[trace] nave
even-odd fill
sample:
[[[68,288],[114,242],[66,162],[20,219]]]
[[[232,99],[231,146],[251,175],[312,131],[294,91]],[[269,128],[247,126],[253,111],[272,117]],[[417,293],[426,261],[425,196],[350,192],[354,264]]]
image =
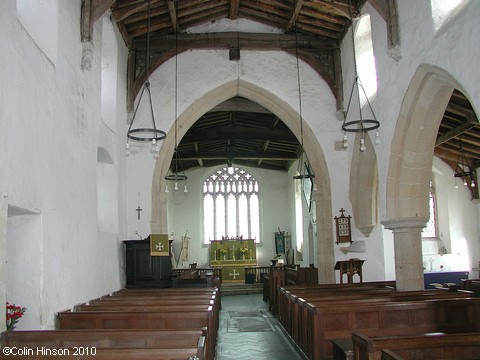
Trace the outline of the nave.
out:
[[[244,359],[267,360],[300,360],[305,358],[295,350],[289,337],[285,335],[283,330],[278,321],[268,310],[268,304],[262,300],[262,294],[250,294],[248,295],[234,295],[222,296],[222,309],[220,312],[220,317],[218,333],[216,355],[215,360],[240,360]]]

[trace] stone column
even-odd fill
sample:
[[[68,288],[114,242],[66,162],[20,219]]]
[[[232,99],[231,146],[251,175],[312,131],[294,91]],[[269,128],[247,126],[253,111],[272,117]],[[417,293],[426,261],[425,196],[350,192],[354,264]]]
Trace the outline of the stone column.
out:
[[[417,217],[412,218],[402,218],[383,221],[382,224],[388,229],[393,231],[394,237],[395,264],[396,280],[397,290],[401,291],[416,290],[424,290],[424,278],[421,235],[422,230],[425,226],[428,219]]]

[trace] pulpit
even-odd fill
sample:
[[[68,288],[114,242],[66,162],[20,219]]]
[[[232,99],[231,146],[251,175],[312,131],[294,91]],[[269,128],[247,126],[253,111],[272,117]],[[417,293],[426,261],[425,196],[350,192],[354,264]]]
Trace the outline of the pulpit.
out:
[[[233,238],[224,238],[221,240],[212,240],[210,243],[209,255],[210,259],[210,267],[215,268],[222,268],[222,282],[231,283],[245,283],[245,267],[257,266],[256,249],[255,240],[251,239]]]
[[[347,274],[347,283],[353,283],[353,277],[355,274],[359,275],[360,283],[363,283],[362,268],[363,264],[365,260],[355,259],[350,259],[343,261],[337,261],[335,265],[334,269],[340,271],[340,283],[343,284],[343,275]]]

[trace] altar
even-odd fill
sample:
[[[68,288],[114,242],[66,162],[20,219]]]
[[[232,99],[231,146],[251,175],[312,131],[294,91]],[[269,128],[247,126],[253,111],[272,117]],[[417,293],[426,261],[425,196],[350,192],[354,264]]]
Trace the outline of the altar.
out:
[[[228,283],[245,283],[245,267],[257,266],[255,239],[244,239],[236,237],[234,238],[224,238],[221,240],[212,240],[210,243],[209,253],[210,267],[215,268],[222,268],[222,281]]]

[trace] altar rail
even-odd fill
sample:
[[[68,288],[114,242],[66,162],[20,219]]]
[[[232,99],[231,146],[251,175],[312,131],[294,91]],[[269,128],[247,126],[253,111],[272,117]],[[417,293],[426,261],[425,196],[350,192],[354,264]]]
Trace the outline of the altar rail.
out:
[[[222,282],[222,267],[214,268],[200,268],[192,267],[194,268],[180,269],[172,269],[172,287],[180,287],[182,282],[186,282],[194,280],[204,280],[207,287],[219,287]],[[190,284],[191,287],[194,284]]]
[[[253,266],[251,267],[245,267],[245,278],[248,279],[252,276],[254,280],[255,283],[261,283],[263,282],[263,278],[271,273],[273,269],[278,269],[278,267],[274,266]]]

